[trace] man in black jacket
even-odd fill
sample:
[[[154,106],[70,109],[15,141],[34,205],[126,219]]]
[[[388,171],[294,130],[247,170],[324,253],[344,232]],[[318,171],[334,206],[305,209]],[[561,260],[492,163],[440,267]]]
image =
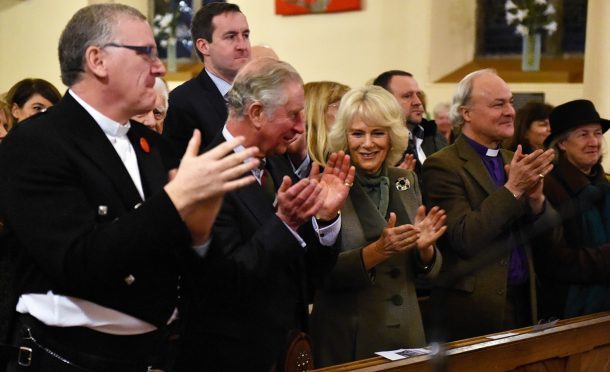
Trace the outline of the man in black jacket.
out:
[[[69,88],[62,100],[52,108],[27,120],[7,137],[0,150],[0,218],[4,229],[1,246],[15,255],[15,272],[12,302],[14,312],[13,347],[0,344],[2,355],[12,354],[9,370],[48,371],[117,371],[167,368],[168,335],[176,325],[179,291],[186,261],[199,260],[198,254],[208,243],[212,226],[225,192],[254,182],[254,177],[241,177],[259,162],[243,162],[258,149],[246,149],[241,153],[224,156],[244,140],[229,141],[220,147],[198,156],[200,136],[195,132],[177,171],[172,169],[178,163],[161,136],[129,118],[152,109],[156,98],[154,79],[166,72],[159,58],[151,29],[144,16],[134,8],[118,4],[97,4],[80,9],[69,22],[60,37],[59,54],[62,80]]]
[[[406,124],[410,132],[408,145],[405,153],[406,161],[402,163],[401,167],[406,167],[415,171],[421,184],[421,168],[426,158],[447,145],[447,141],[442,134],[438,132],[434,121],[429,121],[423,118],[425,111],[420,97],[421,93],[417,82],[411,73],[399,70],[391,70],[382,73],[374,80],[373,84],[380,86],[387,90],[394,95],[403,110],[406,120]]]
[[[307,307],[311,290],[333,266],[338,252],[334,246],[342,223],[338,213],[347,196],[356,170],[350,166],[349,156],[342,153],[331,155],[322,176],[297,180],[286,157],[281,156],[305,129],[303,117],[304,99],[303,83],[298,73],[287,63],[270,59],[258,59],[245,66],[238,75],[228,97],[229,120],[212,144],[221,143],[235,136],[245,136],[245,145],[256,146],[260,151],[256,155],[266,167],[252,171],[258,182],[226,196],[213,230],[210,247],[197,288],[202,298],[195,305],[193,323],[188,328],[181,359],[181,370],[269,371],[281,358],[292,330],[307,330]]]
[[[226,96],[238,71],[250,60],[250,32],[246,18],[237,5],[223,2],[214,2],[204,6],[194,15],[191,32],[195,50],[206,66],[199,75],[179,86],[170,93],[169,108],[165,121],[163,135],[169,139],[179,155],[183,153],[194,129],[199,129],[202,134],[201,149],[205,148],[222,128],[227,118]]]

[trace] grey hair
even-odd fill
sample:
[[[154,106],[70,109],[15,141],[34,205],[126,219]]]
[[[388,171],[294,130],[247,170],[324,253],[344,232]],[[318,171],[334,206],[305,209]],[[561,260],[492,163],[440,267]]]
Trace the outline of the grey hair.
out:
[[[390,138],[390,148],[385,160],[386,166],[393,166],[400,161],[407,146],[408,138],[408,130],[404,124],[405,120],[403,111],[395,98],[391,93],[380,86],[368,85],[363,87],[352,89],[342,97],[335,121],[328,135],[328,151],[332,152],[343,150],[349,154],[348,141],[348,131],[355,120],[359,119],[367,124],[387,128]]]
[[[553,161],[554,165],[558,163],[560,155],[566,151],[559,148],[559,144],[567,140],[568,138],[578,127],[576,127],[564,132],[559,134],[554,138],[550,142],[547,147],[547,149],[553,149],[555,155]],[[602,154],[605,152],[606,146],[605,138],[602,136]],[[597,163],[601,164],[603,157],[604,156],[600,156]]]
[[[468,74],[459,82],[453,97],[452,104],[449,113],[450,121],[455,125],[461,126],[465,123],[459,108],[468,104],[471,98],[473,83],[474,79],[482,75],[489,74],[497,75],[496,69],[487,68],[474,71]]]
[[[168,100],[169,96],[169,89],[167,83],[160,77],[156,77],[155,81],[154,90],[163,97],[165,106],[166,111],[167,110],[169,106]]]
[[[296,70],[288,63],[270,58],[262,58],[250,62],[237,74],[232,88],[228,93],[227,101],[229,112],[229,116],[235,118],[244,118],[247,114],[247,110],[250,105],[255,102],[260,102],[264,109],[265,115],[272,116],[277,108],[285,104],[288,98],[285,94],[284,88],[287,83],[292,82],[296,82],[303,84],[302,79]]]
[[[135,8],[126,5],[113,3],[111,4],[95,4],[82,8],[75,13],[62,32],[59,42],[58,50],[62,82],[67,86],[71,86],[79,81],[84,73],[85,53],[89,46],[102,46],[113,41],[114,36],[114,29],[120,16],[125,16],[144,21],[146,17]]]
[[[556,165],[559,159],[559,154],[560,154],[565,151],[559,148],[559,144],[565,141],[568,137],[572,131],[573,130],[569,130],[554,137],[546,148],[553,149],[555,154],[553,161]]]

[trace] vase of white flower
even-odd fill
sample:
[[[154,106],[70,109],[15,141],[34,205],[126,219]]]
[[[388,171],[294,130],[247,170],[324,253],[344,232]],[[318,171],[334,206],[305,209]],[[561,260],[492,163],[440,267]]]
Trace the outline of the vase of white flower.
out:
[[[522,37],[522,62],[521,66],[523,71],[540,71],[541,47],[541,33],[531,33],[527,35]]]
[[[541,47],[541,35],[544,31],[550,35],[557,30],[557,23],[552,19],[556,11],[552,4],[548,4],[548,0],[509,0],[505,1],[506,20],[509,25],[515,25],[515,33],[522,37],[522,71],[536,71],[540,70]]]
[[[167,41],[167,68],[168,72],[176,72],[177,70],[177,51],[176,49],[177,45],[177,41],[176,37],[172,36],[170,36]]]

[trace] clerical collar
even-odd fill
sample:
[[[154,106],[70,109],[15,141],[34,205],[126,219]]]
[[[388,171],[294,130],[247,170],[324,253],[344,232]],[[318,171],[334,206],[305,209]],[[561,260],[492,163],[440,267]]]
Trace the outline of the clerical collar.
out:
[[[462,135],[480,156],[485,156],[494,158],[498,156],[500,150],[498,149],[492,149],[482,145],[468,137],[462,133]]]

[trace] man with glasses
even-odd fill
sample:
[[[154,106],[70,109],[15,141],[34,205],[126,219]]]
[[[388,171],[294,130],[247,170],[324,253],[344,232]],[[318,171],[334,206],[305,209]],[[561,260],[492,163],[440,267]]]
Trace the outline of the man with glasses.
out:
[[[202,133],[202,149],[210,143],[223,126],[227,118],[226,97],[239,70],[250,60],[251,52],[249,36],[250,32],[246,17],[234,3],[215,2],[203,6],[195,15],[192,22],[191,32],[195,50],[206,66],[197,76],[174,89],[169,96],[170,105],[163,135],[169,139],[179,154],[184,152],[193,129],[199,129]]]
[[[391,70],[382,73],[374,80],[373,84],[380,86],[387,90],[394,95],[401,107],[405,116],[407,126],[410,132],[409,141],[405,155],[405,160],[400,166],[415,170],[421,186],[421,167],[427,157],[436,152],[447,145],[447,141],[442,134],[437,131],[436,125],[433,121],[429,121],[424,118],[425,110],[422,101],[421,91],[416,80],[411,73],[399,70]]]
[[[258,165],[258,161],[244,162],[258,150],[251,147],[236,155],[231,150],[242,143],[242,138],[234,139],[198,157],[200,134],[195,132],[177,170],[170,170],[179,163],[166,149],[160,136],[128,118],[155,107],[155,80],[166,72],[158,57],[152,32],[144,16],[133,8],[118,4],[99,4],[82,8],[72,17],[60,37],[59,53],[62,81],[70,88],[59,103],[8,135],[0,150],[0,212],[1,246],[14,255],[13,324],[12,346],[0,345],[0,355],[10,357],[9,371],[143,371],[168,367],[169,336],[177,324],[181,280],[186,262],[195,262],[205,255],[212,226],[224,193],[253,182],[254,176],[238,178]]]

